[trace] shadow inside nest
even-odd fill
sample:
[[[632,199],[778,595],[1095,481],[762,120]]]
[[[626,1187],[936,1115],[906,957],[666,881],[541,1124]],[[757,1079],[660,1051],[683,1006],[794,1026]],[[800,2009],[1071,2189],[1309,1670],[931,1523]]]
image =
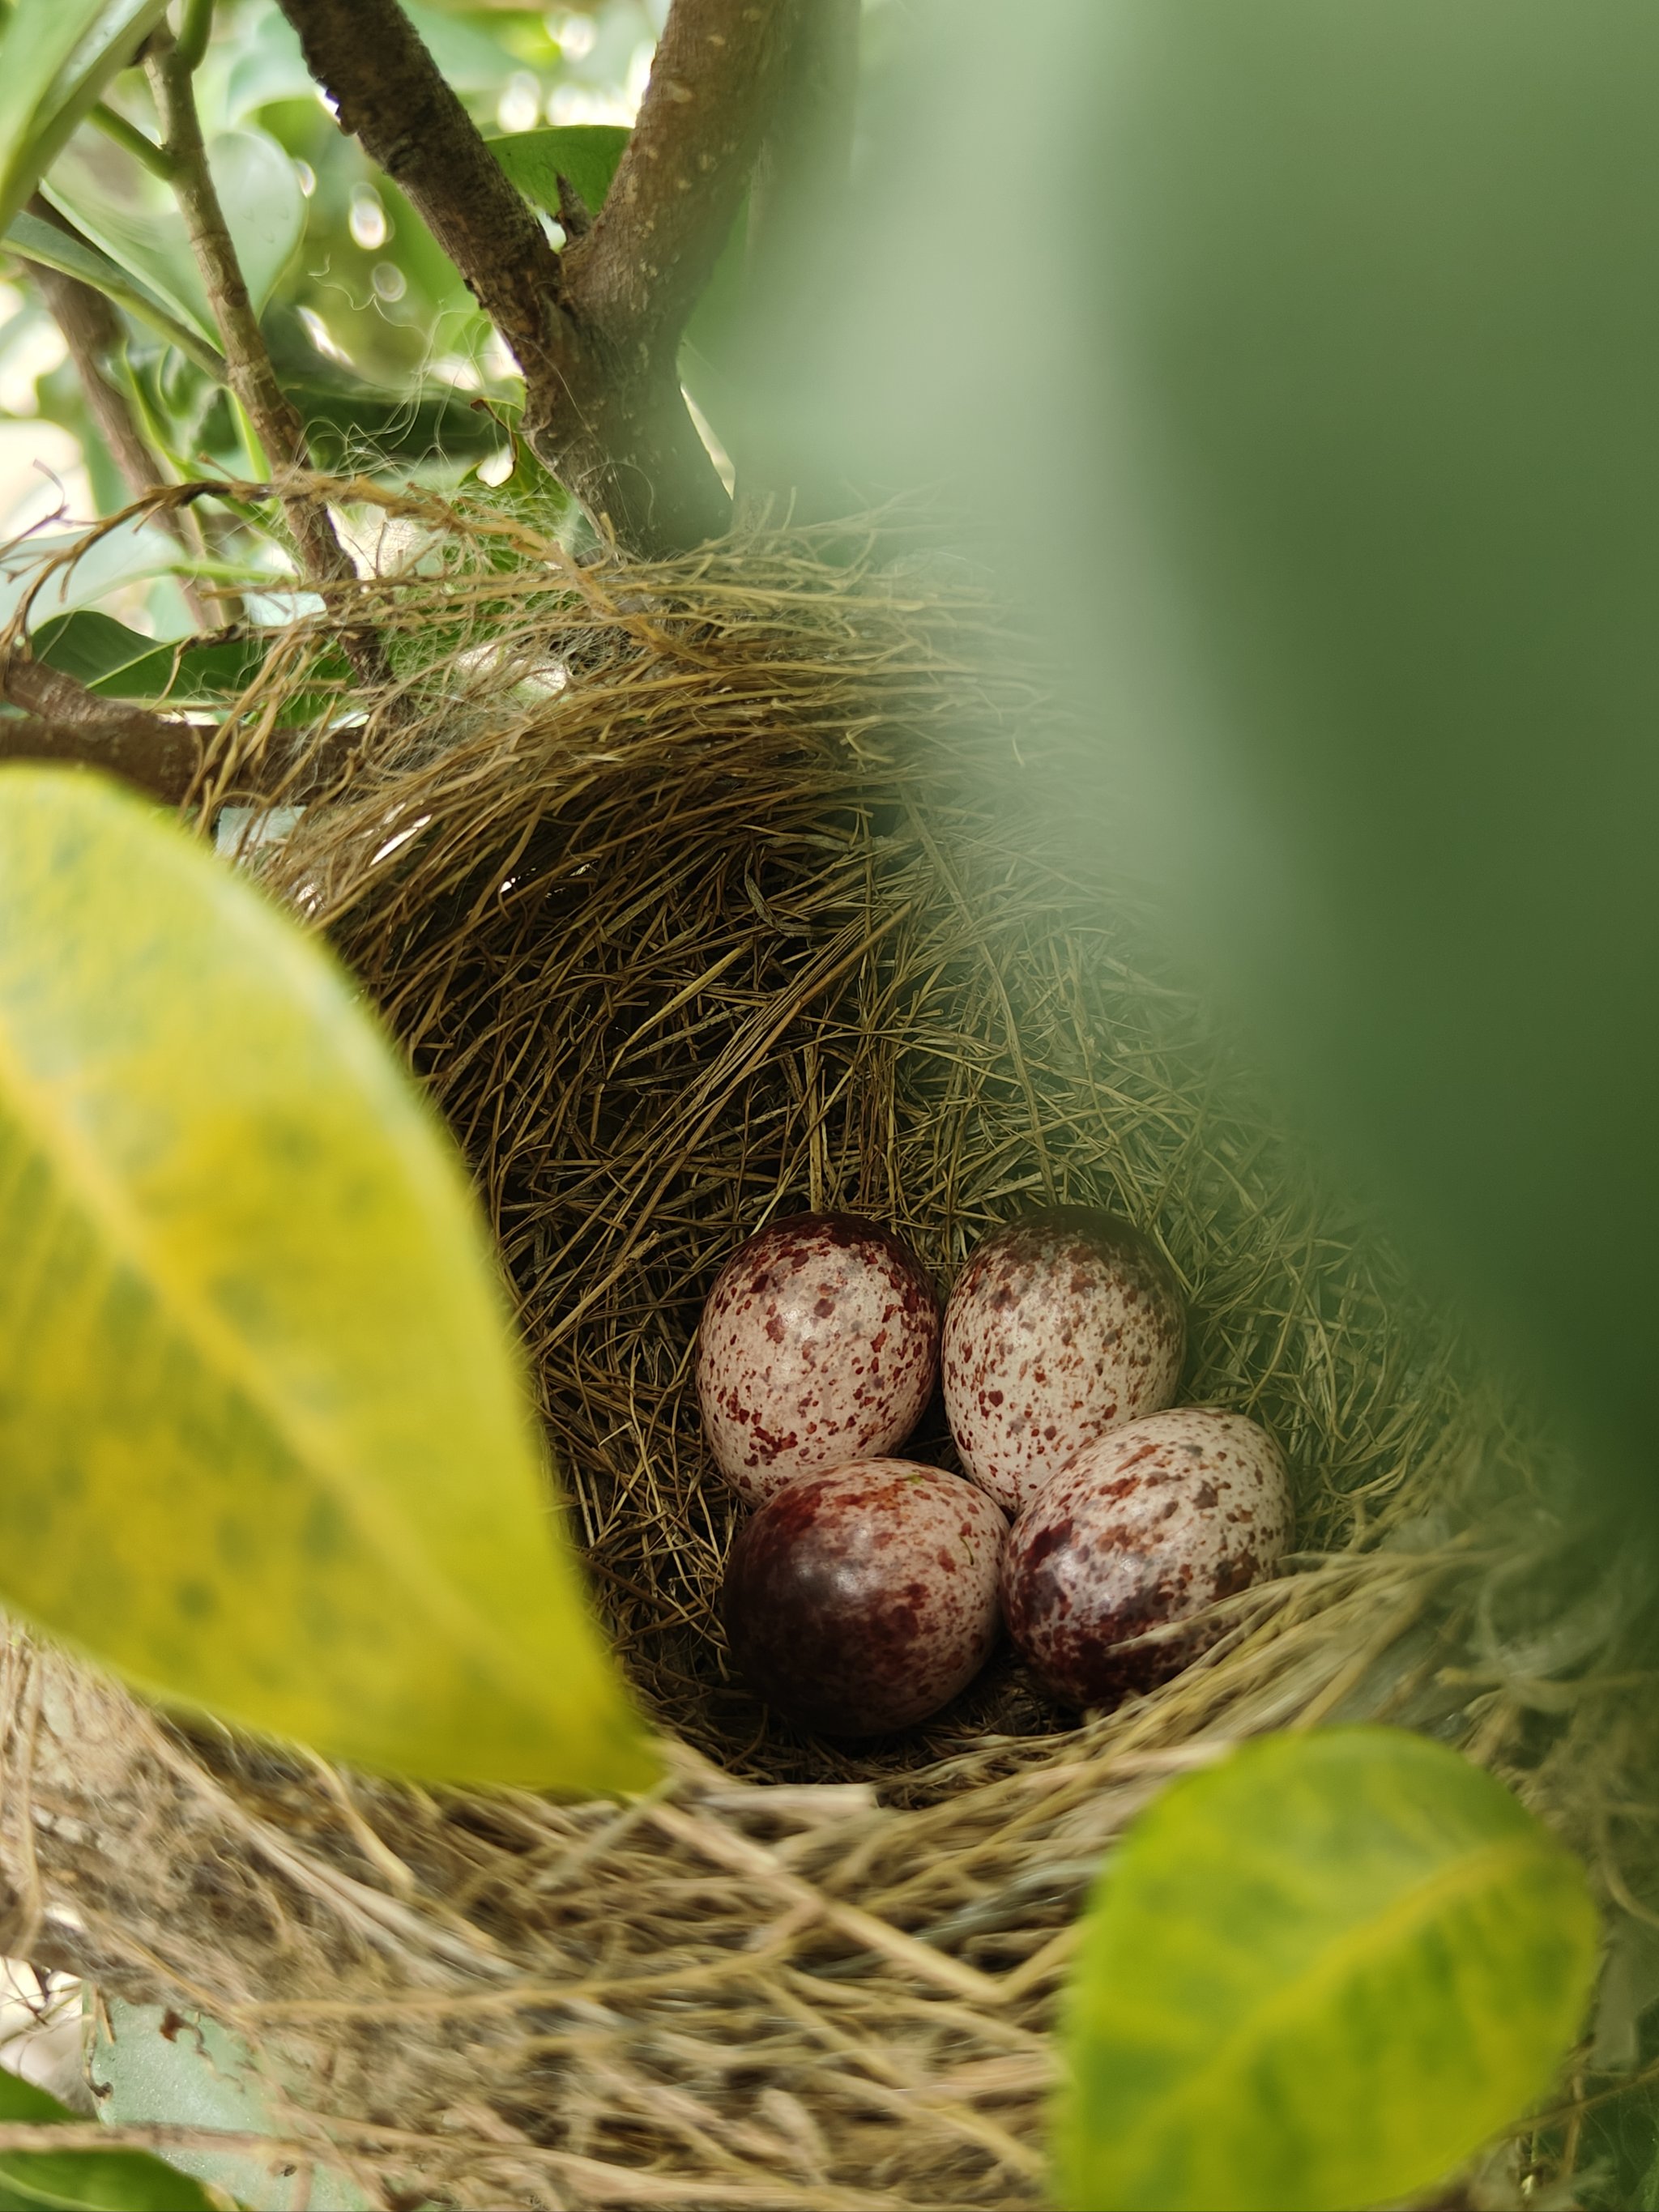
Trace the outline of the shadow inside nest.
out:
[[[715,1604],[739,1509],[707,1460],[689,1376],[700,1305],[732,1247],[777,1212],[831,1208],[874,1216],[908,1240],[942,1289],[986,1231],[1050,1200],[1105,1206],[1152,1231],[1184,1285],[1194,1328],[1182,1398],[1247,1411],[1278,1436],[1293,1470],[1303,1548],[1335,1553],[1454,1485],[1495,1414],[1386,1252],[1334,1211],[1150,940],[1132,898],[1082,874],[1064,836],[1078,740],[1048,724],[984,605],[906,580],[875,557],[831,565],[789,539],[651,574],[481,562],[463,535],[435,565],[379,586],[391,635],[423,639],[421,665],[369,714],[357,767],[263,864],[273,888],[324,927],[378,1004],[459,1137],[498,1234],[595,1600],[631,1679],[659,1724],[738,1777],[781,1782],[861,1780],[924,1790],[926,1771],[1067,1728],[1006,1654],[938,1720],[895,1740],[831,1745],[787,1729],[727,1678]],[[939,1416],[912,1455],[950,1463]]]

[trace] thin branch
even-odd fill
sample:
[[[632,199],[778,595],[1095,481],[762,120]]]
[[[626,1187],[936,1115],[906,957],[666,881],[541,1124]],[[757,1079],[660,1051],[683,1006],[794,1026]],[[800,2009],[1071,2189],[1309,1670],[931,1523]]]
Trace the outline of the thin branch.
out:
[[[90,112],[88,119],[114,142],[133,155],[143,165],[164,181],[172,181],[173,165],[167,153],[135,125],[106,103],[99,102]]]
[[[180,807],[196,796],[214,731],[210,726],[169,717],[133,702],[101,698],[65,672],[15,654],[0,671],[0,696],[25,712],[0,716],[0,761],[45,761],[86,766],[110,773],[167,806]],[[257,803],[273,794],[283,804],[301,805],[326,791],[353,765],[363,740],[363,725],[355,722],[323,732],[304,726],[271,734],[245,777],[223,796]]]
[[[0,693],[25,713],[0,720],[0,758],[64,760],[98,767],[173,805],[181,803],[201,769],[203,732],[197,726],[162,716],[130,702],[101,699],[65,672],[14,654],[0,669]]]
[[[684,404],[675,359],[682,326],[716,258],[743,191],[775,87],[781,29],[796,0],[674,0],[637,125],[610,196],[589,232],[556,253],[395,0],[281,0],[313,72],[336,103],[340,122],[400,186],[500,330],[526,378],[525,436],[539,459],[627,549],[649,556],[687,549],[728,527],[730,504]]]
[[[96,429],[132,498],[137,501],[169,481],[161,461],[144,436],[127,393],[111,375],[108,364],[119,355],[125,338],[119,317],[109,301],[92,287],[42,264],[34,271],[38,291],[63,336]],[[201,559],[205,552],[188,510],[161,508],[155,518],[191,559]],[[204,601],[191,578],[178,579],[193,619],[200,629],[210,629],[226,618]],[[54,213],[37,194],[29,210],[43,221],[58,222]]]
[[[312,467],[302,418],[277,381],[209,167],[188,56],[162,27],[150,37],[147,64],[176,197],[218,326],[230,387],[246,412],[270,468],[277,474],[307,471]],[[356,569],[335,532],[325,503],[310,495],[284,496],[282,505],[307,580],[322,586],[356,580]],[[341,641],[358,675],[365,683],[383,684],[390,676],[382,648],[373,634],[359,628],[344,630]]]
[[[145,732],[132,737],[101,726],[94,728],[28,715],[0,717],[0,761],[48,762],[89,767],[111,774],[149,796],[173,807],[183,804],[199,770],[203,757],[199,733],[189,725],[174,725],[162,740]]]

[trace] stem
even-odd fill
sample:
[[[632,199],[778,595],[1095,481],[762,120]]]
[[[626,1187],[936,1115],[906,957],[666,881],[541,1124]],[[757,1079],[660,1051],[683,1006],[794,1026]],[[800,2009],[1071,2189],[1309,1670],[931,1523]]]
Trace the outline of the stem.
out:
[[[146,57],[166,151],[173,166],[173,188],[216,318],[231,389],[252,424],[274,472],[305,472],[312,467],[301,417],[278,383],[210,173],[189,69],[182,50],[163,29],[153,34]],[[313,494],[283,496],[283,509],[307,580],[323,587],[356,580],[356,569],[338,540],[325,502]],[[367,630],[345,631],[341,641],[359,678],[366,683],[383,683],[390,674],[379,641]]]
[[[0,757],[68,760],[100,767],[171,803],[182,802],[200,769],[204,732],[189,723],[170,720],[138,705],[102,699],[66,673],[40,663],[13,656],[0,664],[0,694],[25,712],[18,717],[0,719]]]
[[[204,58],[211,33],[214,12],[214,0],[185,0],[182,21],[177,38],[175,50],[179,65],[193,76]]]
[[[167,152],[130,120],[101,101],[91,110],[88,119],[118,145],[135,155],[150,172],[168,183],[173,180],[173,165]]]

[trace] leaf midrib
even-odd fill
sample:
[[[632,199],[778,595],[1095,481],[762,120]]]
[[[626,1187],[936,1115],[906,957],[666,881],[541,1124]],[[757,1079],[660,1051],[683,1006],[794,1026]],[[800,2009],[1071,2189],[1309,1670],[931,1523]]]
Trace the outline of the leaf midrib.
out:
[[[338,1500],[373,1552],[377,1551],[434,1610],[466,1631],[465,1641],[488,1653],[492,1670],[508,1684],[521,1672],[484,1609],[475,1607],[441,1573],[407,1523],[388,1510],[380,1484],[355,1482],[311,1423],[273,1394],[242,1341],[158,1257],[143,1227],[143,1217],[104,1168],[98,1154],[69,1123],[52,1114],[40,1089],[19,1066],[9,1028],[0,1017],[0,1111],[10,1107],[13,1121],[47,1166],[70,1207],[88,1223],[95,1243],[122,1262],[145,1285],[168,1326],[195,1351],[203,1365],[239,1394],[287,1450]],[[526,1668],[520,1693],[534,1705],[533,1675]]]
[[[1381,1914],[1353,1925],[1324,1948],[1310,1967],[1283,1984],[1154,2106],[1152,2118],[1133,2132],[1144,2138],[1165,2136],[1183,2107],[1208,2100],[1218,2079],[1238,2071],[1255,2051],[1267,2047],[1285,2016],[1308,2009],[1328,1989],[1346,1979],[1358,1962],[1400,1944],[1437,1908],[1462,1893],[1486,1886],[1497,1867],[1511,1859],[1528,1860],[1536,1856],[1538,1845],[1530,1837],[1515,1837],[1480,1846],[1397,1894]]]

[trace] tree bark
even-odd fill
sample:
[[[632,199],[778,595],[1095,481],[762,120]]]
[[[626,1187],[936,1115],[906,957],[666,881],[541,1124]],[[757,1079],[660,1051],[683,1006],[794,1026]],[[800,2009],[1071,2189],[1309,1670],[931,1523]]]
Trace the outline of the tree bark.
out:
[[[506,176],[395,0],[281,0],[314,74],[336,104],[341,127],[356,136],[420,213],[511,349],[526,380],[525,436],[538,458],[623,548],[648,557],[687,550],[729,527],[730,501],[684,405],[677,369],[678,339],[718,256],[745,188],[776,86],[781,56],[799,0],[674,0],[637,121],[608,198],[589,230],[557,252]]]
[[[0,758],[81,763],[104,769],[170,805],[182,802],[201,765],[203,732],[191,723],[171,720],[136,704],[101,698],[64,672],[15,655],[0,666],[0,693],[23,714],[0,719]]]

